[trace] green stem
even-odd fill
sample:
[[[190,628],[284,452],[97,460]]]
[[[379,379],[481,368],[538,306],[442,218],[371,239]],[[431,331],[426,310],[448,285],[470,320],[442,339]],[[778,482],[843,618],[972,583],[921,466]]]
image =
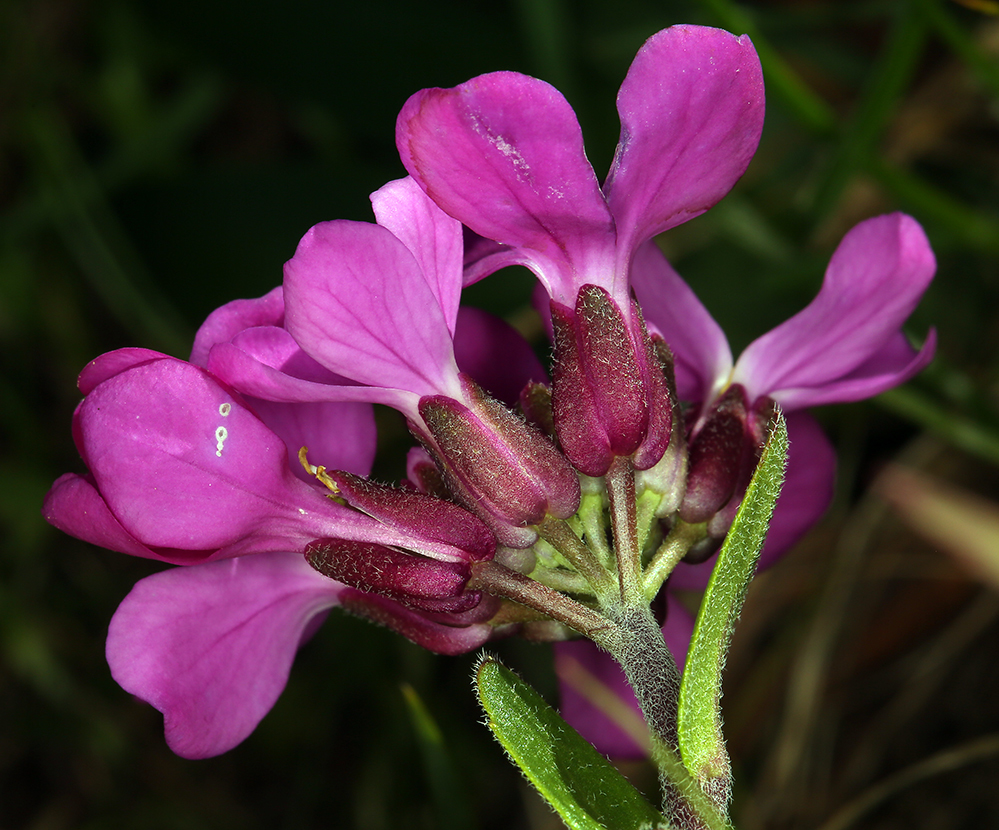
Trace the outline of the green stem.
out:
[[[642,586],[641,550],[638,544],[636,498],[634,470],[629,459],[625,457],[618,457],[612,463],[605,477],[620,589],[620,603],[626,607],[647,605]]]
[[[537,526],[540,536],[551,545],[585,577],[598,597],[605,597],[617,589],[611,577],[588,547],[576,534],[566,521],[549,516]]]
[[[615,627],[613,623],[592,609],[561,593],[521,573],[512,570],[492,560],[472,563],[472,575],[467,587],[471,590],[483,590],[496,596],[508,599],[531,608],[556,621],[564,624],[598,643],[609,639],[609,630]]]
[[[616,618],[617,627],[606,632],[605,642],[596,641],[609,651],[621,666],[634,690],[652,737],[653,759],[657,764],[663,795],[663,809],[672,826],[680,830],[718,830],[727,826],[724,818],[710,802],[683,766],[678,753],[677,709],[679,698],[680,676],[675,660],[666,645],[661,631],[647,605],[621,609]]]
[[[678,519],[676,523],[651,560],[644,573],[643,584],[644,593],[648,602],[655,596],[666,579],[694,544],[706,537],[705,524],[690,525]]]

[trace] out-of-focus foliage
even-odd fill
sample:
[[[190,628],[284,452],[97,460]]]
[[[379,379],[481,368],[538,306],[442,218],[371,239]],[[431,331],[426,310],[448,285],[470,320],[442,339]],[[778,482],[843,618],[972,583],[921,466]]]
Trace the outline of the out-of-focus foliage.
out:
[[[120,598],[154,566],[74,542],[43,525],[38,508],[49,483],[63,471],[82,469],[68,432],[78,369],[103,350],[138,344],[185,357],[192,333],[209,310],[232,298],[260,295],[275,285],[302,232],[324,218],[368,219],[367,193],[403,173],[393,147],[394,116],[409,94],[424,86],[449,86],[485,71],[513,69],[545,77],[565,92],[581,117],[591,160],[602,175],[618,136],[613,94],[643,38],[674,22],[705,23],[751,34],[763,59],[768,93],[767,122],[759,154],[735,192],[718,207],[662,240],[671,258],[740,347],[803,305],[815,293],[831,248],[851,223],[898,208],[921,220],[939,256],[939,278],[910,324],[915,336],[938,327],[939,359],[923,377],[875,402],[822,413],[841,453],[840,497],[828,520],[779,566],[753,583],[725,677],[726,726],[737,786],[734,815],[740,828],[988,826],[999,820],[998,763],[988,741],[998,730],[999,597],[904,528],[866,488],[885,461],[906,463],[995,501],[999,498],[999,20],[990,4],[939,0],[616,0],[538,0],[279,4],[145,0],[23,0],[0,5],[0,750],[0,828],[431,828],[454,823],[434,800],[425,738],[413,726],[399,685],[410,682],[442,735],[453,778],[469,794],[471,828],[557,827],[481,727],[469,681],[473,658],[436,658],[381,630],[337,614],[302,651],[284,696],[249,741],[223,758],[194,763],[175,758],[162,742],[160,717],[116,688],[102,659],[106,624]],[[524,273],[486,279],[469,297],[530,328]],[[553,683],[546,649],[514,642],[498,645],[504,658],[552,698]],[[386,415],[389,436],[405,441],[404,428]],[[652,774],[638,766],[627,770],[648,789]],[[384,459],[378,472],[389,479],[400,471]]]

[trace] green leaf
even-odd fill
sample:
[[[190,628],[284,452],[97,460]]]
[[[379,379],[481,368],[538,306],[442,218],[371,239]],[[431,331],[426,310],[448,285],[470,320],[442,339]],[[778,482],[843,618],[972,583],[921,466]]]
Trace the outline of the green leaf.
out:
[[[685,766],[720,805],[727,801],[731,775],[721,727],[721,677],[734,626],[739,615],[766,536],[773,510],[782,486],[788,446],[787,431],[783,416],[778,409],[771,423],[771,429],[758,465],[720,552],[700,608],[681,683],[678,719],[680,751]]]
[[[554,711],[535,690],[491,656],[486,655],[479,664],[476,674],[476,686],[480,702],[488,718],[487,724],[510,757],[569,827],[575,830],[602,830],[624,828],[666,828],[665,819],[617,770]]]

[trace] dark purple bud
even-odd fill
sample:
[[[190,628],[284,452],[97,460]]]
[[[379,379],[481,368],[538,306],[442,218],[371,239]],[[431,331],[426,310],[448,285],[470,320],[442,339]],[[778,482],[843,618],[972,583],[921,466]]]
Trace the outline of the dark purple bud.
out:
[[[707,521],[730,501],[735,491],[744,465],[744,454],[753,447],[748,431],[748,416],[744,390],[740,385],[732,385],[719,399],[694,437],[690,447],[687,490],[678,514],[684,521],[693,524]]]
[[[479,603],[481,591],[466,592],[465,587],[470,577],[469,562],[446,562],[415,555],[373,543],[326,538],[312,541],[305,550],[305,558],[315,570],[330,578],[354,588],[388,597],[421,611],[454,613],[468,611]]]
[[[559,441],[573,465],[588,476],[605,475],[615,456],[629,456],[638,470],[650,468],[658,462],[668,446],[672,420],[672,401],[663,367],[643,323],[637,304],[632,304],[630,322],[604,289],[589,284],[579,289],[574,310],[553,301],[551,307],[554,333],[553,416]]]
[[[737,512],[749,483],[759,462],[765,440],[770,431],[770,422],[774,415],[776,404],[772,399],[765,397],[757,400],[749,414],[746,425],[747,431],[741,467],[737,477],[736,487],[733,496],[725,506],[719,510],[709,522],[707,529],[709,536],[720,538],[726,534]]]
[[[575,316],[572,310],[552,300],[551,305],[554,339],[552,396],[553,420],[559,443],[574,467],[586,475],[597,477],[607,472],[614,458],[608,435],[581,360]]]
[[[504,544],[514,547],[528,546],[533,542],[533,536],[517,530],[538,523],[548,515],[565,518],[573,515],[578,507],[580,496],[578,476],[551,441],[519,416],[488,396],[467,377],[461,376],[468,400],[472,402],[472,409],[446,396],[426,396],[420,400],[419,409],[444,469],[470,509],[474,509],[493,529]]]
[[[348,504],[387,525],[403,531],[417,539],[443,543],[451,546],[471,560],[492,559],[496,549],[496,537],[479,518],[451,502],[411,490],[382,485],[352,474],[340,471],[326,471],[336,485],[341,495]]]
[[[633,465],[638,470],[647,470],[658,464],[666,452],[672,437],[673,413],[677,403],[675,384],[673,355],[661,337],[655,341],[649,336],[636,303],[634,310],[641,327],[642,341],[645,347],[645,360],[642,365],[648,396],[649,410],[648,423],[645,439],[633,456]]]

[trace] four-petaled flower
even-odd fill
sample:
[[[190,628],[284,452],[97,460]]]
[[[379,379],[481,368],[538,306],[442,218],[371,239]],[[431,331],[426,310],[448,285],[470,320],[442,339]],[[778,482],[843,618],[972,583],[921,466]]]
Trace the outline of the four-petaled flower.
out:
[[[749,479],[774,403],[789,413],[790,465],[762,562],[769,563],[815,522],[832,497],[833,449],[805,407],[868,397],[906,380],[930,361],[934,336],[916,353],[900,330],[933,275],[934,259],[919,225],[900,213],[867,220],[849,233],[834,254],[819,295],[805,310],[750,345],[736,362],[720,329],[655,245],[652,237],[710,209],[744,173],[760,139],[764,108],[761,67],[749,39],[702,27],[677,26],[655,34],[638,53],[617,96],[622,135],[608,176],[601,186],[587,160],[576,115],[558,91],[539,80],[508,71],[483,75],[453,89],[427,89],[411,97],[398,117],[397,144],[409,175],[372,194],[376,223],[333,221],[312,228],[285,267],[284,286],[259,299],[234,301],[213,313],[198,332],[190,363],[136,348],[103,355],[83,371],[73,434],[90,473],[59,478],[43,507],[49,521],[75,536],[117,550],[182,566],[141,580],[118,609],[108,635],[108,661],[120,684],[164,711],[170,747],[191,758],[219,753],[246,737],[280,694],[296,649],[329,607],[340,606],[391,627],[427,648],[455,654],[538,620],[498,597],[528,605],[558,590],[576,596],[550,617],[584,632],[586,615],[644,593],[642,546],[657,546],[673,526],[698,527],[700,547],[673,571],[668,588],[702,588],[711,568],[703,562],[724,535]],[[605,752],[622,755],[644,752],[632,695],[617,666],[583,640],[557,646],[565,716]],[[462,287],[513,263],[530,267],[545,290],[555,356],[551,381],[526,342],[502,322],[459,304]],[[373,402],[397,408],[420,445],[410,455],[406,486],[388,487],[367,481],[374,453]],[[630,503],[634,520],[636,493],[646,506],[647,537],[632,536],[632,582],[612,562],[600,516]],[[681,664],[691,630],[690,616],[667,590],[664,634]],[[596,704],[609,687],[622,705]],[[529,422],[508,408],[519,401]],[[478,237],[463,245],[463,225]]]

